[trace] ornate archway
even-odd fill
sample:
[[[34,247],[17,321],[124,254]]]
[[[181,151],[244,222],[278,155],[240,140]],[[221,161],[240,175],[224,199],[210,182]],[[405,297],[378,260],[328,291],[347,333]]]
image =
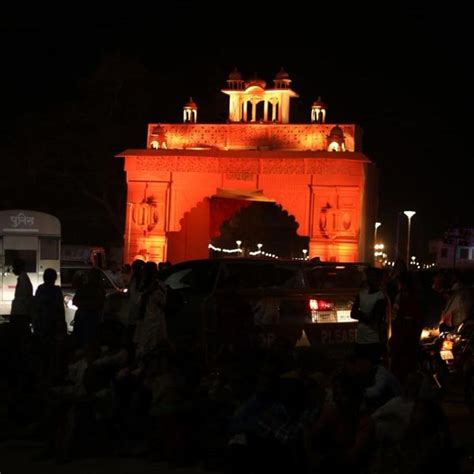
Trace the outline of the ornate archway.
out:
[[[307,250],[309,242],[308,237],[298,235],[297,231],[299,226],[294,217],[284,210],[281,205],[267,201],[253,201],[242,207],[221,225],[219,235],[210,239],[214,248],[231,249],[236,247],[236,241],[242,250],[241,254],[245,256],[254,254],[258,251],[284,258],[300,258],[304,256],[303,250]],[[216,257],[222,256],[222,253],[211,249],[210,255]]]
[[[354,124],[326,124],[326,107],[319,99],[313,107],[323,113],[322,120],[315,116],[309,124],[290,124],[290,103],[298,95],[293,89],[289,74],[282,68],[274,77],[271,84],[256,76],[246,80],[237,69],[229,74],[223,93],[229,97],[229,111],[227,123],[197,124],[197,114],[190,120],[189,110],[197,111],[197,104],[192,100],[184,106],[183,124],[149,124],[146,149],[127,150],[117,156],[124,157],[128,188],[124,254],[125,261],[130,261],[141,250],[151,259],[158,261],[169,259],[176,261],[207,256],[207,245],[213,239],[222,222],[247,204],[228,204],[215,213],[210,197],[229,192],[236,201],[249,201],[260,195],[281,205],[299,223],[298,234],[309,238],[309,256],[318,256],[323,260],[353,261],[373,259],[373,238],[376,207],[376,170],[372,163],[361,151],[361,130]],[[144,193],[150,201],[143,202]]]

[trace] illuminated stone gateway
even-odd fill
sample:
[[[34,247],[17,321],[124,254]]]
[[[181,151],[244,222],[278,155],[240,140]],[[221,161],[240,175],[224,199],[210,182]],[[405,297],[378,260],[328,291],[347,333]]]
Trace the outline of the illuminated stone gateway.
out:
[[[355,125],[325,123],[327,109],[319,98],[310,111],[311,122],[307,124],[289,124],[290,99],[298,95],[291,89],[288,74],[282,70],[275,76],[273,88],[267,88],[265,81],[255,78],[245,82],[237,70],[231,73],[223,92],[229,96],[229,119],[227,124],[198,124],[197,104],[191,99],[183,109],[183,124],[148,124],[147,149],[126,150],[117,156],[124,157],[128,188],[124,254],[124,260],[129,262],[139,256],[147,260],[176,262],[209,256],[208,246],[214,230],[232,215],[213,212],[212,197],[233,199],[237,202],[254,201],[272,201],[282,206],[299,224],[298,235],[309,237],[309,255],[335,261],[362,261],[371,259],[376,202],[374,165],[361,151],[361,130]],[[239,207],[230,205],[231,212],[237,212]]]

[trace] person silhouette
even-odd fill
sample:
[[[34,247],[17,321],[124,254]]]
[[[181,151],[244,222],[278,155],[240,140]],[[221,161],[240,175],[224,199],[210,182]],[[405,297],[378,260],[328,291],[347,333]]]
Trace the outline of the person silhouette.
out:
[[[21,259],[17,259],[13,262],[12,271],[17,277],[17,284],[15,288],[14,298],[12,302],[11,311],[11,315],[18,316],[29,317],[33,295],[33,287],[27,272],[25,271],[26,267],[25,261]]]

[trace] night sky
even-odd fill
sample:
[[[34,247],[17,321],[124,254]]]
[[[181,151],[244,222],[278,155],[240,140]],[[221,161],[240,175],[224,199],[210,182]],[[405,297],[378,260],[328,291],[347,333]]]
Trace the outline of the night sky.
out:
[[[243,2],[222,2],[214,13],[206,3],[177,2],[165,7],[160,2],[141,11],[125,12],[86,11],[34,11],[5,13],[0,21],[0,38],[2,117],[0,133],[2,150],[1,207],[37,208],[60,216],[66,237],[86,238],[86,232],[74,229],[89,215],[101,221],[101,213],[91,201],[82,200],[63,181],[57,189],[54,181],[29,179],[27,187],[15,163],[24,159],[31,177],[39,170],[47,177],[49,147],[66,134],[59,114],[75,114],[84,95],[83,88],[104,64],[113,63],[112,74],[130,76],[129,69],[140,70],[140,80],[146,82],[145,96],[129,94],[121,109],[141,107],[140,112],[127,114],[127,133],[117,134],[107,146],[110,153],[103,161],[104,170],[110,168],[110,180],[120,194],[123,187],[120,161],[112,155],[125,148],[145,147],[146,122],[180,122],[183,104],[191,94],[198,104],[200,122],[225,122],[228,98],[219,92],[234,65],[247,77],[256,72],[269,82],[282,65],[291,74],[293,88],[301,96],[292,103],[292,122],[308,122],[311,103],[321,94],[328,107],[328,123],[358,123],[364,130],[363,150],[377,165],[380,171],[379,237],[393,244],[398,210],[411,209],[418,211],[412,222],[412,246],[418,255],[426,253],[428,239],[440,234],[448,225],[473,225],[470,194],[471,122],[469,113],[473,106],[472,42],[462,12],[415,6],[377,9],[357,6],[347,11],[342,3],[323,6],[315,4],[310,12],[303,3],[289,2],[286,7],[267,2],[264,7]],[[115,239],[117,232],[102,233],[99,226],[88,240]],[[36,138],[42,159],[35,160],[35,146],[22,147],[32,137]],[[75,152],[80,129],[70,135],[71,154]],[[59,154],[67,182],[69,157]],[[47,121],[55,125],[35,134]],[[406,233],[406,218],[400,231]],[[124,198],[116,197],[119,208]]]

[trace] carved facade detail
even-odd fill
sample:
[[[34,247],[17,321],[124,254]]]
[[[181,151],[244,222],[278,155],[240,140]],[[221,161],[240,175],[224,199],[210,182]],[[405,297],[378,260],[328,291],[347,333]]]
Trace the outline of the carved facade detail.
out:
[[[160,137],[166,137],[166,149],[175,149],[210,148],[225,150],[230,149],[261,149],[304,150],[322,151],[327,149],[327,137],[335,126],[327,124],[313,124],[309,125],[297,124],[248,124],[225,124],[219,125],[197,124],[150,124],[148,134],[148,148],[152,148],[152,142],[157,141],[161,143],[164,139],[157,140],[158,132]],[[346,150],[350,152],[358,151],[360,147],[356,142],[357,134],[355,125],[339,125],[344,134],[346,142]]]
[[[244,181],[254,181],[256,177],[256,175],[252,173],[244,172],[230,172],[225,174],[225,179],[229,180]]]
[[[324,158],[302,158],[284,157],[284,153],[275,153],[279,158],[239,158],[231,157],[224,159],[219,157],[203,156],[198,157],[165,155],[159,156],[134,156],[135,170],[141,172],[185,172],[235,173],[268,174],[276,174],[280,173],[297,174],[335,175],[346,176],[361,176],[361,163],[339,158],[331,160]]]

